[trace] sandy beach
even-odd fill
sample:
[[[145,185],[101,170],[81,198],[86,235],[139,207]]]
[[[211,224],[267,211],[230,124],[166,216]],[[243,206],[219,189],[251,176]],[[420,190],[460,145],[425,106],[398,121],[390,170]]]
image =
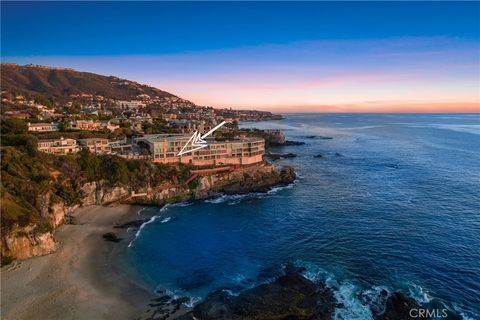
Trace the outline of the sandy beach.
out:
[[[57,253],[21,261],[2,268],[1,275],[2,296],[1,307],[1,318],[7,320],[52,319],[132,319],[141,316],[152,294],[130,281],[114,268],[112,260],[116,250],[126,245],[125,240],[120,243],[109,242],[102,239],[104,233],[114,231],[118,234],[121,230],[112,228],[117,223],[123,223],[136,218],[139,207],[123,205],[112,207],[94,206],[80,209],[75,213],[77,224],[60,226],[55,235],[58,243]]]

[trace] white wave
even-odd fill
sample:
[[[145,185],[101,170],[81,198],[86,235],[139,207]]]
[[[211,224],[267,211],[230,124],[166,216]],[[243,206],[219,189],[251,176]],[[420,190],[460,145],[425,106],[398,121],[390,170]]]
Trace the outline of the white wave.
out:
[[[184,202],[180,202],[172,204],[171,203],[171,207],[185,207],[193,205],[193,202],[183,201]]]
[[[273,187],[268,192],[267,190],[267,194],[274,194],[282,190],[290,189],[293,188],[295,182],[288,185],[284,186]]]
[[[168,210],[172,205],[173,204],[167,203],[169,204],[165,204],[162,208],[160,208],[159,212],[164,212]]]
[[[154,291],[155,294],[160,295],[164,295],[159,293],[160,292],[165,292],[165,295],[168,295],[173,300],[183,297],[187,297],[190,300],[182,304],[189,308],[193,308],[195,304],[196,304],[202,300],[202,298],[200,297],[194,297],[183,294],[184,292],[180,290],[177,290],[173,291],[169,289],[165,288],[160,285],[157,285]]]
[[[314,282],[324,281],[326,286],[333,290],[334,296],[341,308],[335,308],[334,319],[341,320],[372,320],[373,318],[370,308],[370,303],[374,302],[378,297],[379,292],[385,288],[381,287],[371,287],[373,288],[362,292],[360,287],[348,282],[340,283],[336,278],[334,274],[323,269],[314,263],[306,262],[298,259],[294,264],[305,268],[306,270],[303,274],[306,278]],[[361,300],[362,294],[366,299]]]
[[[210,203],[217,204],[222,203],[228,201],[228,200],[230,196],[228,195],[222,195],[216,198],[208,199],[205,200],[206,203]]]
[[[159,212],[163,212],[161,213],[168,211],[170,208],[175,207],[185,207],[190,206],[194,203],[192,202],[185,201],[181,202],[173,203],[169,203],[165,204],[162,208],[160,208]]]
[[[166,223],[170,221],[171,219],[171,217],[167,217],[163,219],[159,222],[163,224],[164,223]]]
[[[275,187],[272,188],[266,192],[255,192],[243,194],[223,195],[215,198],[203,200],[205,201],[203,202],[215,204],[226,203],[229,205],[232,205],[240,203],[243,200],[263,198],[270,195],[275,194],[282,190],[289,189],[293,188],[294,184],[299,180],[295,180],[294,182],[288,185]]]
[[[206,203],[211,203],[215,204],[226,203],[229,205],[232,205],[237,204],[241,201],[245,199],[260,198],[265,196],[265,193],[248,193],[246,194],[222,195],[216,198],[210,199],[205,200]]]
[[[343,283],[338,289],[334,291],[334,295],[337,301],[342,307],[336,309],[334,315],[334,319],[343,320],[343,319],[356,320],[369,320],[373,319],[372,313],[371,313],[369,305],[362,304],[358,297],[360,291],[358,287],[350,283]]]
[[[184,303],[185,306],[189,308],[193,308],[195,304],[196,304],[201,301],[201,298],[199,297],[189,297],[190,299],[189,301]]]
[[[222,289],[222,292],[225,292],[227,295],[232,296],[238,296],[239,294],[240,293],[236,293],[231,290],[227,289]]]
[[[429,303],[432,299],[433,298],[429,295],[427,290],[418,285],[413,283],[409,283],[408,286],[409,293],[411,297],[415,299],[417,301],[423,304]]]
[[[131,247],[134,241],[140,236],[141,232],[145,226],[149,224],[154,222],[156,219],[160,217],[161,216],[152,216],[149,220],[143,223],[137,231],[134,237],[130,243],[129,242],[128,247]]]
[[[294,265],[298,267],[303,267],[307,270],[302,275],[313,282],[325,281],[326,285],[329,287],[333,287],[338,286],[335,279],[334,275],[321,268],[317,265],[313,263],[302,261],[304,260],[295,260]]]

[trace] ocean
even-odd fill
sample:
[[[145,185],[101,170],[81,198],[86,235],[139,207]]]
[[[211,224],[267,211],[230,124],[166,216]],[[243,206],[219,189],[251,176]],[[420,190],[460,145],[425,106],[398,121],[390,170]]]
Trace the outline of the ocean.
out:
[[[192,297],[192,304],[220,287],[233,294],[272,279],[287,262],[307,268],[306,277],[315,280],[323,280],[334,289],[336,299],[343,304],[335,313],[336,319],[371,319],[370,305],[380,289],[406,292],[421,302],[453,309],[467,319],[480,319],[480,114],[286,114],[285,120],[243,123],[241,127],[274,128],[283,129],[288,140],[303,141],[304,145],[278,147],[271,151],[297,154],[296,158],[275,161],[274,165],[293,165],[299,177],[293,185],[274,189],[267,193],[256,193],[171,205],[161,208],[143,208],[138,215],[152,219],[139,230],[124,255],[125,265],[134,270],[135,277],[153,291],[165,290],[173,294]]]

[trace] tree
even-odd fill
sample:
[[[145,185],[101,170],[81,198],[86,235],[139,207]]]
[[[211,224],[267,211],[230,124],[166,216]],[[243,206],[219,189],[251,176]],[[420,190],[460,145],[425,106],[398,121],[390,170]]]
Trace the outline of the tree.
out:
[[[92,181],[101,179],[102,173],[102,161],[96,156],[92,154],[89,150],[85,148],[79,152],[78,163],[80,167],[84,172],[88,180]]]
[[[18,119],[6,119],[1,121],[1,133],[4,134],[18,134],[27,133],[28,131],[27,124],[24,120]]]

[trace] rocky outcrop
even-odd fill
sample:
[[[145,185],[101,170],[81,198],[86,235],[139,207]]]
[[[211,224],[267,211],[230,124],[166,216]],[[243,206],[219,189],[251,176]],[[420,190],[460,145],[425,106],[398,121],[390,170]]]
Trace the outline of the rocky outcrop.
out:
[[[282,275],[272,282],[263,284],[243,292],[236,296],[229,295],[226,290],[218,290],[213,292],[186,314],[175,319],[182,320],[192,320],[196,319],[209,320],[231,319],[242,320],[304,319],[327,320],[336,319],[335,310],[345,308],[343,304],[338,302],[332,289],[323,283],[315,283],[305,278],[301,273],[305,270],[288,264]],[[418,315],[422,314],[420,310],[426,310],[414,299],[400,292],[394,292],[390,296],[386,290],[382,290],[377,298],[385,298],[374,300],[382,305],[372,311],[372,315],[375,320],[398,320],[419,319]],[[446,319],[460,319],[450,312]],[[423,315],[421,319],[431,319],[431,317]]]
[[[418,310],[422,308],[415,299],[411,298],[400,292],[395,292],[390,296],[389,296],[386,302],[385,308],[385,312],[375,318],[378,320],[395,320],[400,319],[409,320],[418,319],[418,312],[414,313],[415,317],[412,317],[411,310]],[[430,317],[422,317],[422,319],[430,319]]]
[[[165,184],[154,189],[140,190],[145,191],[148,195],[141,197],[131,199],[129,203],[162,205],[166,203],[181,201],[204,199],[214,197],[223,194],[238,194],[252,192],[267,192],[272,186],[286,185],[292,183],[296,177],[294,170],[290,167],[277,168],[269,164],[262,164],[251,167],[246,167],[236,170],[199,176],[195,180],[194,186]]]
[[[225,291],[216,291],[211,294],[201,303],[195,306],[191,312],[179,318],[184,320],[189,319],[265,319],[331,319],[336,304],[332,291],[325,287],[321,289],[315,284],[301,275],[302,269],[291,266],[287,266],[284,274],[271,283],[263,284],[244,292],[237,296],[228,295]],[[321,303],[322,307],[318,308]]]
[[[30,225],[25,227],[15,227],[8,233],[2,235],[2,244],[1,249],[2,257],[12,257],[18,259],[25,259],[33,256],[37,256],[49,254],[55,251],[57,246],[52,231],[46,226]]]
[[[80,190],[82,194],[82,206],[99,205],[105,204],[117,201],[122,198],[126,197],[130,194],[130,190],[123,186],[109,186],[106,182],[102,181],[93,182],[84,184]]]

